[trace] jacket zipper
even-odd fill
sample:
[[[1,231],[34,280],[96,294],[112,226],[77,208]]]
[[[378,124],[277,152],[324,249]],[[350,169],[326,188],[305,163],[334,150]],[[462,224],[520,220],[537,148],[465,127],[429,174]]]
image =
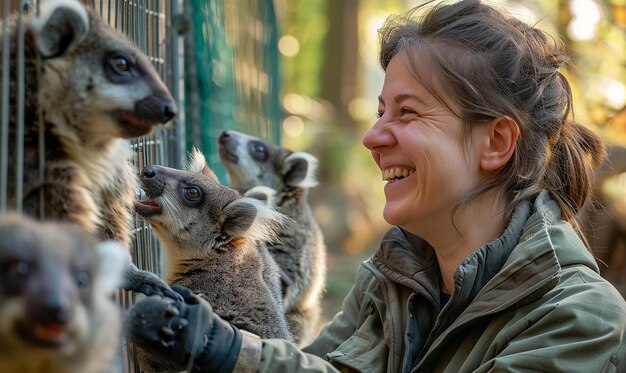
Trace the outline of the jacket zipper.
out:
[[[397,320],[393,317],[387,318],[387,314],[392,312],[388,310],[387,306],[385,310],[385,315],[381,314],[379,309],[375,302],[371,302],[376,309],[381,319],[381,323],[385,324],[382,318],[386,318],[389,320],[389,326],[391,338],[390,354],[390,360],[388,366],[392,366],[392,372],[397,370],[395,358],[398,342],[397,341],[398,337],[396,331],[396,325]],[[379,276],[376,270],[372,272],[383,288],[382,291],[385,303],[388,304],[388,288],[387,279],[383,276]]]
[[[421,359],[419,364],[415,368],[411,370],[411,373],[418,372],[419,369],[427,356],[446,340],[446,337],[453,331],[467,325],[472,322],[499,312],[513,305],[522,299],[529,296],[536,291],[547,285],[549,283],[554,280],[554,275],[553,277],[549,277],[538,283],[527,291],[522,293],[508,301],[492,309],[464,320],[457,319],[449,328],[435,340]]]
[[[390,356],[390,366],[392,367],[392,371],[398,371],[400,363],[396,364],[396,354],[400,355],[402,354],[397,352],[398,346],[398,340],[404,337],[396,332],[398,322],[397,318],[391,317],[388,318],[380,313],[380,310],[374,301],[372,303],[381,318],[387,318],[391,337]],[[385,303],[388,303],[388,279],[381,273],[376,268],[371,262],[367,261],[362,264],[374,275],[374,276],[382,286],[382,291]],[[429,300],[434,308],[436,308],[435,302],[430,298],[430,294],[426,291],[424,291],[424,297]],[[384,324],[384,319],[380,321]],[[416,284],[423,288],[419,283]]]
[[[420,360],[420,362],[412,372],[416,371],[429,353],[436,349],[452,331],[480,318],[488,316],[507,308],[516,303],[521,299],[531,294],[542,287],[553,279],[549,278],[531,287],[525,292],[493,309],[474,316],[465,320],[461,320],[463,314],[460,315],[450,326],[446,328],[442,334],[438,336],[428,348]],[[543,221],[542,219],[537,219],[528,226],[526,230],[527,233],[520,236],[520,241],[526,241],[530,234],[533,236],[537,234],[535,227],[540,225]],[[443,309],[451,307],[451,303],[457,299],[451,299],[442,309],[439,309],[440,313],[437,318],[432,330],[434,331],[436,328],[440,327],[441,317]],[[483,288],[478,295],[480,295],[484,290]],[[428,346],[428,339],[425,346]],[[546,253],[541,253],[542,255]]]

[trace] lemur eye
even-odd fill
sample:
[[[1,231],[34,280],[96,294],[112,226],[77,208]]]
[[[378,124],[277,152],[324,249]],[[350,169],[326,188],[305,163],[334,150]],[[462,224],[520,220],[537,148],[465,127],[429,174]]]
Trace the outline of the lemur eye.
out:
[[[10,278],[20,280],[28,277],[31,272],[31,265],[27,261],[23,260],[17,260],[9,265],[8,269],[7,274]]]
[[[258,142],[254,141],[249,144],[250,151],[252,156],[257,159],[263,161],[268,159],[268,154],[266,145],[261,142]]]
[[[113,59],[112,63],[113,63],[116,70],[120,71],[125,72],[129,70],[129,65],[128,61],[125,58],[121,57],[117,57]]]
[[[90,281],[90,276],[87,272],[83,271],[79,271],[75,274],[76,278],[76,283],[77,283],[79,287],[83,287],[89,285]]]
[[[200,189],[194,186],[190,186],[192,187],[187,187],[184,189],[184,193],[185,197],[191,201],[196,201],[200,199],[201,197],[201,193]]]
[[[114,55],[108,59],[109,65],[113,73],[122,76],[126,76],[131,73],[131,69],[132,65],[130,61],[126,57],[119,55]]]

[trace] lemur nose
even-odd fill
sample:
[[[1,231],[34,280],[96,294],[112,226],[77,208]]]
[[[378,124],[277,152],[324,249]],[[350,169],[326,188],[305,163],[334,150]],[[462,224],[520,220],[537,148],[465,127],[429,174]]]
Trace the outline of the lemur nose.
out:
[[[142,172],[142,177],[147,178],[154,178],[156,175],[156,168],[153,166],[146,166]]]
[[[50,296],[41,303],[34,311],[35,318],[38,322],[54,324],[64,324],[70,321],[71,315],[70,305],[68,299],[62,299],[57,296]]]
[[[70,318],[70,313],[68,305],[61,303],[57,303],[55,304],[50,304],[46,307],[48,316],[50,321],[56,323],[67,323]]]
[[[164,117],[165,121],[168,121],[172,119],[176,116],[176,111],[177,111],[175,106],[171,104],[165,104],[163,108],[163,119]]]
[[[229,132],[230,131],[223,131],[220,136],[219,139],[219,143],[222,143],[226,141],[231,135]]]

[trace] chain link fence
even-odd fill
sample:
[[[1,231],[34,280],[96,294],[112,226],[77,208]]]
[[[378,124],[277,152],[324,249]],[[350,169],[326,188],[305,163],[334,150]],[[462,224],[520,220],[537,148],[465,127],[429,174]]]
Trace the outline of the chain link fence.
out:
[[[223,130],[236,129],[279,142],[280,122],[277,33],[278,26],[273,2],[269,0],[250,2],[237,0],[83,0],[85,4],[96,10],[106,22],[129,37],[146,55],[171,91],[179,107],[179,114],[170,126],[157,128],[153,134],[130,141],[131,153],[130,161],[138,172],[151,163],[180,168],[184,167],[188,153],[194,145],[204,152],[209,163],[223,182],[227,181],[217,153],[217,139]],[[24,171],[21,167],[24,151],[23,139],[25,110],[24,105],[24,8],[38,13],[39,1],[4,0],[0,9],[3,21],[13,14],[18,14],[17,46],[10,45],[7,29],[7,22],[3,22],[4,39],[0,41],[1,63],[0,90],[0,212],[8,210],[22,211],[21,205]],[[141,219],[135,217],[134,242],[131,255],[138,267],[162,275],[164,262],[159,243],[148,225]],[[123,371],[140,372],[132,346],[124,345],[122,356]],[[9,175],[8,168],[9,151],[15,151],[18,165],[15,174]],[[120,292],[117,297],[121,305],[127,307],[133,300],[133,294]],[[15,137],[9,135],[9,117],[14,118],[17,125]],[[11,48],[16,48],[15,65],[10,64]],[[9,188],[14,188],[17,197],[8,202]],[[39,143],[38,154],[45,155],[43,138]],[[43,171],[44,160],[42,155],[39,164]],[[12,87],[11,74],[16,77]]]

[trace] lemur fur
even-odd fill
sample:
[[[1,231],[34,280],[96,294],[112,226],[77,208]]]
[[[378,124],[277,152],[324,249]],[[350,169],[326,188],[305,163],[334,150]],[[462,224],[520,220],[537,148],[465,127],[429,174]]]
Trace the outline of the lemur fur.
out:
[[[321,231],[307,201],[308,190],[316,185],[315,172],[318,160],[309,153],[292,151],[272,144],[259,138],[230,130],[222,133],[219,139],[219,150],[220,160],[227,170],[231,186],[252,197],[261,195],[280,212],[291,219],[278,230],[278,240],[268,245],[269,250],[281,269],[283,283],[284,305],[289,326],[297,343],[303,346],[315,334],[321,311],[321,297],[326,283],[326,248]]]
[[[131,245],[132,205],[136,188],[136,178],[128,159],[130,147],[127,139],[147,134],[158,124],[168,122],[176,113],[176,105],[170,93],[147,58],[121,34],[103,22],[94,11],[75,0],[42,0],[39,16],[30,11],[24,20],[24,74],[25,78],[23,158],[17,155],[17,114],[17,19],[15,15],[7,21],[10,44],[10,85],[9,114],[8,205],[10,209],[18,204],[18,186],[15,176],[18,162],[23,162],[23,211],[30,216],[47,220],[74,222],[100,239],[115,239],[128,249]],[[130,263],[124,287],[137,291],[142,282],[154,290],[162,284],[155,275],[139,271]],[[40,134],[44,144],[44,154],[40,154]],[[3,27],[0,23],[0,40]]]
[[[148,221],[166,249],[167,283],[184,286],[201,296],[210,303],[217,314],[237,327],[267,338],[292,339],[285,318],[281,295],[278,268],[267,249],[266,242],[275,240],[275,229],[285,222],[285,217],[259,200],[242,196],[235,190],[220,183],[200,152],[195,150],[186,171],[158,166],[147,166],[139,177],[147,199],[134,202],[138,214]]]
[[[42,223],[14,213],[0,214],[0,313],[0,373],[88,373],[111,372],[121,343],[120,324],[120,311],[112,296],[122,279],[123,269],[128,258],[124,248],[112,240],[97,244],[95,239],[74,224],[50,222]]]

